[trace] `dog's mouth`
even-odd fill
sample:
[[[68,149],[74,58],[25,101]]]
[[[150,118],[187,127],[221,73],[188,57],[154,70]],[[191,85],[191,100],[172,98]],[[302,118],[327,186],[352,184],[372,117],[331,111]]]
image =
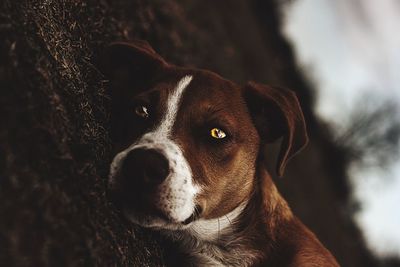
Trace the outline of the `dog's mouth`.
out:
[[[121,210],[123,215],[127,220],[131,222],[147,228],[160,229],[178,230],[182,230],[190,226],[191,223],[201,218],[200,217],[202,212],[202,208],[197,205],[194,211],[188,218],[183,221],[177,221],[167,215],[163,212],[157,209],[151,210],[135,210],[127,208],[126,207]]]
[[[117,209],[121,211],[123,215],[126,219],[142,226],[151,228],[155,225],[155,228],[173,228],[179,229],[186,226],[195,221],[199,219],[204,209],[199,205],[195,205],[193,213],[186,219],[182,221],[178,221],[170,216],[161,209],[156,206],[152,200],[140,198],[134,195],[128,195],[124,194],[120,191],[117,192],[113,191],[109,196],[111,200],[114,204]]]
[[[183,225],[187,225],[196,220],[199,219],[202,212],[202,207],[200,205],[196,205],[195,208],[195,209],[191,216],[182,222]]]
[[[169,224],[173,224],[178,226],[180,225],[184,226],[188,225],[193,222],[199,219],[201,215],[203,210],[201,206],[200,205],[196,205],[194,209],[194,211],[188,218],[181,222],[178,222],[171,218],[163,212],[159,210],[158,210],[154,213],[155,217],[157,217]]]

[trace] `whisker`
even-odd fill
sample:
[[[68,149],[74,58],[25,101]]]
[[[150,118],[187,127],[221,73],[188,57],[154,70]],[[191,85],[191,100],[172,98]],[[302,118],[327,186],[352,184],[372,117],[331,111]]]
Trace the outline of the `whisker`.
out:
[[[232,224],[232,223],[228,216],[226,214],[225,216],[226,218],[230,224],[231,226]]]
[[[220,239],[220,221],[218,217],[218,242]]]

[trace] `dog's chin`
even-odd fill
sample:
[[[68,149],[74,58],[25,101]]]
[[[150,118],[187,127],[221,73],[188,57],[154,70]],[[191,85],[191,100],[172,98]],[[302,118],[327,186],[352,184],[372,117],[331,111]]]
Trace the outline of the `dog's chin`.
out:
[[[140,226],[147,228],[179,230],[188,228],[191,223],[199,219],[202,212],[202,207],[199,205],[194,205],[192,213],[188,212],[189,215],[186,218],[182,216],[176,216],[176,212],[171,213],[167,210],[162,210],[161,205],[157,205],[155,200],[134,199],[131,195],[124,194],[121,190],[110,190],[109,196],[116,207],[128,221]]]
[[[161,213],[155,214],[146,214],[142,212],[135,212],[131,210],[127,209],[123,209],[123,214],[127,220],[142,227],[149,228],[157,230],[183,230],[189,227],[194,222],[199,218],[199,212],[195,212],[186,219],[182,221],[177,221]]]

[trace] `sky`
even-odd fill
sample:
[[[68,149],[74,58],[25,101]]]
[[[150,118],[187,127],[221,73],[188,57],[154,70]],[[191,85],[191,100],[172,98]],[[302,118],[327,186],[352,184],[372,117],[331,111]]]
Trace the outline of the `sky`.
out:
[[[338,129],[342,129],[347,121],[348,115],[356,105],[360,105],[362,97],[369,94],[377,97],[376,102],[381,103],[385,100],[392,100],[400,104],[400,0],[296,0],[285,6],[284,11],[285,16],[284,33],[293,44],[298,62],[306,72],[305,74],[317,85],[317,101],[316,110],[320,117],[329,122]],[[349,173],[355,198],[362,203],[362,210],[356,213],[355,219],[362,230],[369,247],[377,256],[400,256],[400,162],[392,165],[384,171],[372,168],[364,169],[356,166],[350,167]]]

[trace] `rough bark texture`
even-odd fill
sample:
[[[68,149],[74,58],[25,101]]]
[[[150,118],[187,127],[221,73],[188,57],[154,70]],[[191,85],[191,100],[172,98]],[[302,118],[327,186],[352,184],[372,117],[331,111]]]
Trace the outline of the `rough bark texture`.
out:
[[[375,262],[365,249],[359,232],[351,220],[346,207],[349,191],[345,176],[346,161],[343,153],[332,141],[328,131],[316,118],[312,110],[313,105],[312,92],[296,66],[290,46],[281,35],[278,9],[272,0],[232,1],[182,1],[106,0],[69,1],[60,0],[20,1],[2,0],[0,8],[0,204],[0,262],[2,266],[162,266],[162,251],[155,235],[124,222],[114,211],[106,196],[106,183],[108,167],[111,157],[108,133],[108,100],[104,78],[95,66],[96,59],[105,45],[114,40],[146,39],[166,59],[177,64],[211,69],[237,82],[251,80],[289,87],[296,91],[300,97],[308,123],[311,140],[309,147],[291,164],[285,178],[276,182],[296,213],[319,236],[321,240],[335,255],[343,266],[376,266]]]

